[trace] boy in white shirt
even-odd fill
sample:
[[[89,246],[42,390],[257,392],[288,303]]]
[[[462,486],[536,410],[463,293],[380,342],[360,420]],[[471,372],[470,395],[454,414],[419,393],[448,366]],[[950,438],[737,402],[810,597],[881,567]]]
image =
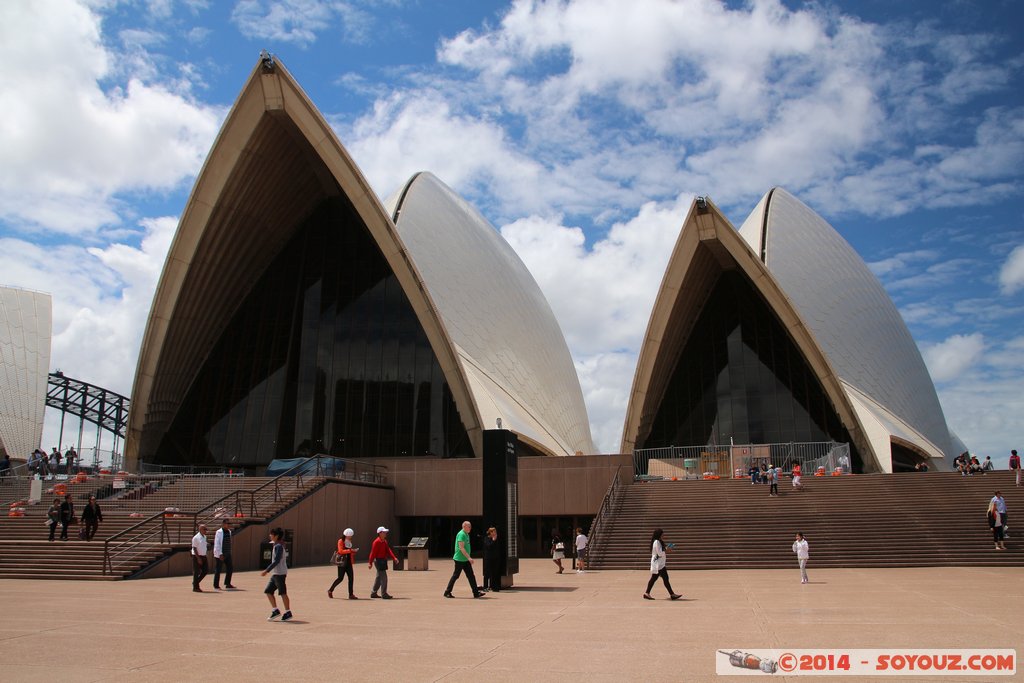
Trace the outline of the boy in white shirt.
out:
[[[575,541],[576,551],[577,573],[585,573],[585,568],[586,552],[588,541],[587,536],[583,533],[582,528],[577,528],[576,531]]]
[[[802,533],[797,531],[795,541],[792,547],[793,552],[797,554],[801,575],[801,584],[808,584],[808,577],[806,571],[806,566],[809,555],[809,546]]]

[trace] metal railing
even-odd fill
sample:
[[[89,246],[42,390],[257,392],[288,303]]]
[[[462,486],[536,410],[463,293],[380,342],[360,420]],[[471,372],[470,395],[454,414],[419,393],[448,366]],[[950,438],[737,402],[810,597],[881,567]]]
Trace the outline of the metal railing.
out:
[[[709,475],[723,478],[746,477],[750,466],[778,468],[787,473],[791,472],[793,465],[799,463],[804,474],[810,475],[820,466],[830,473],[838,468],[845,473],[852,472],[849,444],[833,442],[789,442],[789,443],[706,446],[674,446],[661,448],[639,449],[634,452],[634,479],[699,479]]]
[[[96,495],[111,509],[132,513],[152,513],[167,507],[182,507],[191,504],[198,497],[217,493],[216,485],[220,486],[219,495],[224,495],[241,487],[239,476],[219,475],[126,474],[117,474],[102,477],[96,487]]]
[[[240,470],[237,468],[231,468],[221,465],[168,465],[152,463],[138,462],[138,474],[201,474],[225,476],[230,476],[238,474],[244,474],[244,470]]]
[[[620,480],[620,471],[623,466],[619,465],[607,490],[601,505],[591,525],[588,541],[588,566],[595,561],[598,544],[605,533],[610,519],[616,512],[625,486]]]
[[[182,520],[191,520],[189,539],[197,532],[199,524],[205,522],[206,517],[215,518],[225,516],[223,503],[234,498],[235,510],[231,517],[241,512],[241,498],[249,497],[251,518],[257,516],[258,509],[255,501],[259,494],[262,499],[268,490],[274,500],[281,500],[280,480],[298,473],[296,486],[301,486],[302,477],[301,470],[312,458],[308,458],[254,490],[237,489],[198,511],[193,512],[161,511],[134,525],[105,539],[104,546],[103,574],[113,574],[115,563],[120,567],[132,564],[149,553],[147,546],[168,543],[181,543]],[[177,539],[172,541],[167,520],[176,520]],[[207,513],[203,522],[199,518],[202,513]]]
[[[175,479],[164,477],[141,477],[137,475],[117,475],[107,474],[99,476],[89,468],[81,468],[77,474],[56,474],[38,475],[42,485],[42,495],[45,500],[51,487],[58,484],[74,485],[73,496],[77,498],[85,498],[89,494],[94,494],[100,499],[115,504],[116,508],[131,512],[131,506],[118,503],[122,498],[127,501],[134,497],[141,497],[141,491],[155,490]],[[23,464],[13,468],[8,476],[0,476],[0,504],[5,505],[17,500],[25,500],[30,496],[31,483],[38,473],[28,472]],[[79,482],[77,476],[84,473],[88,478],[83,482]]]
[[[124,567],[131,565],[151,552],[152,546],[165,543],[182,543],[194,536],[200,524],[210,524],[226,517],[234,518],[240,516],[246,521],[267,517],[289,492],[304,488],[309,477],[319,478],[331,476],[337,470],[329,467],[322,461],[331,457],[317,455],[302,460],[255,489],[235,489],[195,512],[161,511],[120,532],[105,539],[103,572],[113,574],[115,566]],[[353,473],[369,472],[382,482],[386,480],[386,467],[361,463],[365,468],[345,468]],[[184,527],[190,530],[186,538],[181,538]]]
[[[31,476],[22,471],[18,471],[18,468],[12,467],[8,474],[0,478],[0,506],[6,507],[16,501],[26,500],[29,496]]]
[[[319,453],[316,457],[315,476],[324,476],[368,483],[386,484],[388,471],[387,466],[340,458]]]

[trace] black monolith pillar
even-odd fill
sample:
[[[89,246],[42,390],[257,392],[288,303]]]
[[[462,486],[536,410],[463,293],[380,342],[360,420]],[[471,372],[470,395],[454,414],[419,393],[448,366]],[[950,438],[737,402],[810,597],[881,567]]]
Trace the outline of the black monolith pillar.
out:
[[[513,585],[513,577],[518,571],[518,487],[517,436],[508,429],[483,430],[483,518],[484,530],[492,526],[496,528],[503,553],[502,588]]]

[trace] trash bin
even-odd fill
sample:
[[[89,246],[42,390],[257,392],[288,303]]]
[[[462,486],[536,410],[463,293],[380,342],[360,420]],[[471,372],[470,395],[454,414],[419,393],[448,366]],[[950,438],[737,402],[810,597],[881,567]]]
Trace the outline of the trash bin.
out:
[[[408,546],[392,546],[392,549],[395,553],[397,560],[393,561],[392,569],[395,571],[402,571],[405,567],[405,562],[404,562]]]
[[[262,570],[268,566],[272,557],[273,544],[269,541],[261,541],[259,547],[259,551],[258,568]]]
[[[270,563],[272,559],[273,547],[274,544],[268,540],[260,542],[259,551],[258,568],[261,570],[266,568]],[[292,568],[293,548],[293,530],[289,529],[283,529],[286,560],[289,567]]]

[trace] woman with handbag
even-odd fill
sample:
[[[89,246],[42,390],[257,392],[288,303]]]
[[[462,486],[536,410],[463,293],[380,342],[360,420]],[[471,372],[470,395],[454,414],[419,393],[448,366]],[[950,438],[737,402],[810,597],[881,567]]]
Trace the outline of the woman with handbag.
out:
[[[49,535],[49,541],[54,541],[55,531],[56,527],[60,520],[61,512],[61,501],[59,497],[55,497],[53,503],[48,511]]]
[[[358,599],[353,590],[354,577],[353,568],[355,554],[359,549],[353,547],[352,538],[354,534],[354,529],[346,528],[343,533],[343,537],[338,540],[338,547],[332,558],[332,564],[337,565],[337,577],[328,590],[328,597],[333,599],[333,590],[342,582],[344,577],[348,576],[349,599],[353,600]]]
[[[555,563],[558,568],[558,575],[563,573],[562,559],[565,557],[565,547],[559,532],[556,530],[552,531],[551,549],[553,562]]]

